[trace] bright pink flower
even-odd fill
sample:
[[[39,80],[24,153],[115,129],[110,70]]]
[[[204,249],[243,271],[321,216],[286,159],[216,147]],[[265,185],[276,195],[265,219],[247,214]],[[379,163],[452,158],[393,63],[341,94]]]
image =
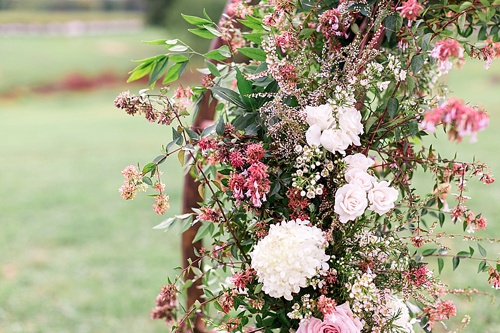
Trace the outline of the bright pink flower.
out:
[[[491,286],[495,289],[500,289],[500,272],[495,269],[494,267],[490,267],[489,272],[489,277],[488,282],[493,285]]]
[[[419,286],[428,285],[429,283],[429,277],[432,273],[431,272],[426,266],[422,266],[415,268],[405,273],[405,276],[408,281],[413,285],[418,287]]]
[[[430,53],[430,56],[438,60],[438,68],[441,72],[446,73],[451,69],[452,65],[451,61],[449,59],[453,57],[461,59],[463,58],[463,49],[459,43],[455,39],[450,38],[437,42],[434,48]]]
[[[335,307],[335,312],[332,314],[327,316],[324,321],[313,317],[313,318],[301,322],[296,333],[360,333],[363,325],[359,319],[354,317],[348,302],[347,302],[339,306]]]
[[[407,1],[402,3],[402,6],[397,8],[398,11],[400,11],[402,17],[403,17],[411,21],[416,20],[419,14],[422,10],[423,8],[421,4],[418,1],[414,0],[409,0]]]
[[[246,181],[245,182],[245,188],[247,189],[246,196],[250,198],[252,203],[254,207],[261,207],[262,202],[266,201],[266,195],[270,189],[270,183],[268,179],[267,166],[261,162],[258,162],[253,164],[248,168],[247,172],[248,172]]]
[[[424,115],[424,119],[420,125],[421,128],[430,132],[433,133],[437,125],[442,124],[446,127],[449,127],[448,134],[450,139],[460,142],[465,135],[471,135],[471,141],[475,141],[477,133],[487,127],[489,122],[489,117],[485,111],[476,109],[463,103],[463,101],[457,98],[451,98]]]
[[[205,221],[218,222],[220,218],[220,214],[217,211],[210,207],[206,206],[202,207],[200,209],[199,219]]]

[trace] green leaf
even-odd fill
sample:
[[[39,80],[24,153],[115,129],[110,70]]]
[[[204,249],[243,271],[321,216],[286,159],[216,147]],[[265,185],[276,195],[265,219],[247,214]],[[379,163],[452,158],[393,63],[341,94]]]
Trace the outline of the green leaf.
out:
[[[220,77],[221,75],[221,74],[217,68],[217,66],[213,64],[213,63],[209,61],[205,61],[205,63],[211,74],[215,77]]]
[[[214,228],[214,226],[213,222],[204,222],[200,228],[199,228],[195,237],[192,242],[193,243],[197,242],[210,233],[213,232]]]
[[[425,56],[424,54],[420,54],[414,56],[411,61],[411,69],[413,73],[413,74],[417,74],[422,68],[425,62]]]
[[[156,164],[152,162],[150,162],[145,165],[142,170],[142,174],[144,175],[149,173],[156,169]]]
[[[485,269],[487,265],[486,261],[481,261],[478,266],[478,270],[477,272],[479,273],[485,270]]]
[[[167,41],[167,39],[155,39],[157,40],[143,41],[143,43],[144,43],[152,45],[165,45]]]
[[[221,61],[231,57],[231,53],[228,46],[224,45],[224,46],[206,53],[203,55],[206,59],[207,58],[215,60],[219,60]]]
[[[478,249],[481,255],[481,256],[485,257],[487,256],[487,252],[486,250],[481,244],[477,243]]]
[[[207,30],[214,35],[221,38],[222,34],[218,29],[213,27],[214,26],[208,25],[204,25],[203,27]]]
[[[199,28],[197,29],[188,29],[188,31],[200,37],[207,39],[212,39],[216,37],[217,36],[211,33],[211,32],[204,28]]]
[[[398,32],[402,27],[403,22],[403,18],[398,14],[400,13],[395,13],[386,17],[384,21],[384,25],[386,29],[385,33],[387,38],[390,39],[392,35],[394,32]]]
[[[469,246],[469,253],[471,257],[474,255],[475,251],[472,247]]]
[[[198,140],[200,137],[200,135],[194,131],[188,128],[183,129],[185,130],[188,135],[191,139]]]
[[[257,60],[260,61],[265,61],[267,56],[265,52],[262,49],[249,47],[244,47],[236,49],[239,51],[239,52],[251,59]]]
[[[471,256],[469,252],[467,251],[461,251],[457,253],[457,256],[460,258],[469,258]]]
[[[248,15],[245,18],[245,19],[238,20],[240,23],[253,30],[258,31],[263,31],[264,29],[262,25],[262,21],[261,20]]]
[[[172,126],[173,141],[178,145],[182,145],[183,141],[183,138],[181,134],[173,127]]]
[[[179,79],[180,76],[184,71],[187,65],[187,61],[182,63],[177,63],[170,67],[167,72],[164,78],[163,83],[163,84],[167,84],[175,81]]]
[[[225,131],[225,123],[223,117],[221,116],[218,121],[216,127],[216,133],[221,136],[223,136]]]
[[[153,64],[152,62],[146,62],[139,65],[130,72],[129,73],[130,75],[127,81],[127,82],[131,82],[139,79],[149,74]]]
[[[437,249],[427,249],[423,251],[422,254],[424,256],[429,256],[435,253]]]
[[[444,267],[444,262],[443,258],[439,257],[438,260],[438,271],[440,275]]]
[[[254,32],[252,33],[243,33],[242,36],[246,39],[258,45],[261,45],[262,39],[262,38],[265,34],[266,33]]]
[[[466,2],[462,2],[459,8],[459,11],[463,11],[472,6],[473,6],[473,3],[469,1],[464,1]]]
[[[146,177],[146,176],[142,178],[142,182],[146,183],[147,185],[151,186],[153,185],[152,181],[150,177]]]
[[[242,100],[240,95],[232,90],[227,88],[219,87],[210,87],[209,89],[216,95],[223,99],[228,101],[235,105],[240,107],[244,109],[248,109],[248,107]]]
[[[458,256],[454,256],[452,260],[453,268],[454,271],[459,265],[460,263],[460,258]]]
[[[392,120],[396,115],[399,107],[399,103],[398,99],[394,98],[390,98],[387,106],[389,116]]]
[[[166,55],[162,57],[162,58],[155,62],[152,73],[151,72],[148,84],[149,87],[154,87],[155,82],[163,75],[167,67],[169,57]]]
[[[178,54],[173,54],[175,55],[170,55],[170,56],[169,60],[176,63],[180,63],[187,62],[189,60],[186,56]]]
[[[207,19],[205,19],[198,17],[189,15],[181,14],[182,18],[189,23],[194,25],[201,26],[209,24],[213,24],[213,22]]]

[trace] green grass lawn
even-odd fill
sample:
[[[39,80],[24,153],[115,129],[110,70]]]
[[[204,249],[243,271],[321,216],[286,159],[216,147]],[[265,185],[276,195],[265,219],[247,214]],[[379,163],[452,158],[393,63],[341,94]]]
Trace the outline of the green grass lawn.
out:
[[[86,93],[60,93],[43,96],[28,94],[18,100],[0,101],[0,333],[29,332],[166,332],[163,322],[149,320],[149,312],[160,287],[179,264],[179,237],[175,232],[168,234],[151,229],[163,219],[151,210],[152,200],[143,195],[130,202],[123,201],[117,192],[123,180],[120,171],[129,164],[146,163],[160,153],[160,145],[170,142],[170,130],[127,115],[114,108],[113,99],[121,91],[117,90]],[[109,68],[125,72],[134,66],[129,61],[161,51],[157,48],[143,46],[139,41],[164,37],[159,30],[149,30],[137,35],[109,37],[51,38],[45,39],[30,37],[2,40],[2,56],[10,61],[0,64],[1,90],[14,86],[31,85],[60,77],[69,71],[96,73]],[[449,144],[444,140],[426,140],[426,144],[431,142],[451,157],[457,149],[462,150],[458,157],[469,158],[473,156],[491,165],[493,173],[500,177],[500,142],[498,132],[500,127],[499,62],[485,72],[480,63],[472,62],[459,71],[453,71],[449,77],[451,89],[465,100],[482,105],[491,115],[491,126],[479,135],[478,143]],[[472,304],[461,298],[458,308],[460,318],[468,312],[472,317],[472,324],[465,332],[499,333],[498,302],[490,304],[490,298],[479,295]],[[471,182],[471,204],[476,212],[482,211],[488,218],[490,230],[481,234],[500,237],[500,206],[496,204],[500,197],[500,186],[496,183],[489,186]],[[172,206],[167,216],[179,212],[182,174],[177,159],[173,158],[163,166]],[[498,294],[481,281],[486,275],[476,275],[477,263],[451,273],[451,263],[447,262],[445,281],[451,280],[454,286],[480,285],[483,290]],[[497,257],[499,249],[498,244],[489,246],[491,257]],[[446,137],[439,131],[439,139]]]

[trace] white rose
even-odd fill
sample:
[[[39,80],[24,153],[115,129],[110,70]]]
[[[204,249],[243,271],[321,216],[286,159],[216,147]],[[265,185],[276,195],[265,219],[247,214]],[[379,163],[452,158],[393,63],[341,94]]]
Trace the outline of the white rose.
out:
[[[413,327],[412,325],[408,307],[397,297],[391,294],[388,298],[386,305],[391,316],[393,317],[398,315],[397,319],[393,323],[401,332],[410,333],[414,333]]]
[[[325,130],[335,125],[336,122],[333,116],[333,107],[329,104],[326,104],[315,107],[309,106],[304,107],[307,114],[306,121],[310,126],[317,125],[319,126],[321,130]]]
[[[358,154],[350,155],[345,157],[344,160],[348,165],[347,171],[348,170],[352,168],[353,168],[365,170],[365,171],[375,163],[374,160],[360,153],[356,153]]]
[[[361,114],[356,108],[352,107],[339,107],[338,111],[339,128],[349,136],[351,143],[357,146],[361,145],[359,135],[363,133],[364,129],[361,120]]]
[[[368,198],[371,204],[369,209],[381,215],[386,213],[394,207],[394,203],[397,199],[399,194],[395,188],[389,186],[389,182],[384,181],[374,184],[372,189],[368,193]]]
[[[365,171],[365,170],[357,168],[350,168],[345,174],[345,180],[350,184],[358,185],[362,188],[367,192],[373,187],[373,183],[376,182],[376,179]]]
[[[344,133],[340,130],[336,129],[327,129],[321,134],[320,141],[324,148],[333,153],[338,152],[345,155],[345,149],[347,149],[351,142],[349,136]]]
[[[340,222],[345,223],[354,220],[359,216],[363,214],[368,204],[365,190],[357,185],[348,184],[338,189],[335,195],[335,203],[334,210],[339,216]]]
[[[318,146],[318,148],[321,144],[320,140],[321,134],[321,129],[317,124],[310,126],[306,133],[306,140],[309,146]]]

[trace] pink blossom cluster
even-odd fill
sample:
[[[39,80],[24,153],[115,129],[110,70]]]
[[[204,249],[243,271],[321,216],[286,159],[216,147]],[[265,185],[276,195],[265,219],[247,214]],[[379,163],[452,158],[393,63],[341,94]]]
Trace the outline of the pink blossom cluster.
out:
[[[162,287],[160,292],[156,299],[156,306],[151,312],[151,319],[161,319],[163,318],[168,325],[174,321],[175,317],[174,317],[178,303],[177,300],[177,290],[174,284],[170,284]]]
[[[261,207],[262,203],[267,200],[266,195],[270,189],[270,183],[267,172],[268,166],[259,161],[264,158],[265,151],[261,144],[255,143],[247,144],[245,151],[237,150],[233,150],[229,155],[229,163],[235,168],[244,170],[241,172],[231,172],[228,185],[233,192],[233,197],[238,201],[242,201],[245,197],[250,199],[251,203],[254,207]],[[250,164],[247,168],[243,166]]]
[[[475,142],[477,133],[487,127],[489,121],[489,117],[485,111],[476,109],[463,103],[463,101],[457,98],[451,98],[439,106],[426,113],[420,127],[425,130],[434,133],[436,125],[443,124],[447,128],[449,125],[448,134],[450,139],[460,142],[465,135],[471,135],[471,142]]]
[[[256,275],[256,271],[249,267],[245,268],[247,269],[234,273],[230,280],[234,285],[237,289],[243,290],[246,288],[247,284],[251,282]]]
[[[409,0],[402,3],[402,6],[396,8],[400,13],[403,18],[405,18],[410,21],[417,20],[418,16],[423,9],[422,5],[416,0]]]
[[[492,286],[495,289],[500,289],[500,272],[493,267],[491,266],[488,273],[489,273],[489,277],[488,281]]]
[[[404,274],[405,277],[409,283],[413,285],[418,287],[423,286],[427,286],[430,282],[428,278],[432,276],[432,272],[426,267],[428,266],[418,266],[420,267],[416,267],[409,271]]]
[[[447,319],[456,315],[456,309],[455,305],[452,301],[448,300],[440,300],[431,306],[424,308],[424,312],[428,315],[428,324],[430,329],[432,330],[436,321],[441,321]]]
[[[142,175],[136,166],[131,165],[124,168],[121,172],[125,179],[123,185],[119,189],[121,196],[126,200],[132,200],[139,191],[144,189],[142,181]]]
[[[444,74],[448,72],[452,67],[451,58],[463,59],[464,51],[460,44],[454,39],[448,38],[441,41],[437,42],[434,48],[430,53],[430,56],[436,59],[439,71]]]
[[[166,195],[162,193],[161,193],[155,196],[155,204],[153,204],[153,208],[156,214],[163,215],[170,207],[169,200],[169,196]]]

